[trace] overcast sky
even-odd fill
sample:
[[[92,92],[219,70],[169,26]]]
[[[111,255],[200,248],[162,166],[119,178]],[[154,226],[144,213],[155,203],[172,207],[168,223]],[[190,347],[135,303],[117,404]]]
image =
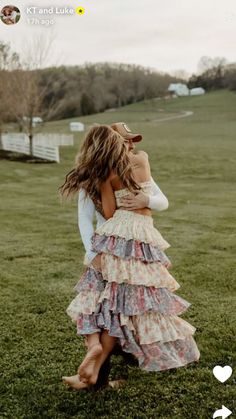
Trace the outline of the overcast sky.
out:
[[[107,61],[139,64],[163,71],[171,71],[183,69],[190,73],[196,72],[198,63],[201,56],[223,56],[230,62],[236,62],[236,0],[91,0],[60,0],[56,1],[52,0],[20,1],[15,0],[14,5],[19,7],[22,13],[21,21],[15,25],[8,26],[0,22],[0,41],[11,42],[13,49],[20,52],[23,45],[35,34],[45,34],[54,33],[53,48],[54,52],[47,64],[58,64],[79,65],[85,62],[96,62]],[[31,25],[27,22],[27,18],[31,19],[38,16],[30,15],[26,16],[26,6],[48,7],[53,6],[69,6],[74,7],[81,6],[85,7],[85,14],[81,16],[76,15],[68,16],[48,16],[56,22],[48,28],[38,25]],[[8,3],[1,1],[1,5],[4,6]],[[41,15],[41,19],[49,17]]]

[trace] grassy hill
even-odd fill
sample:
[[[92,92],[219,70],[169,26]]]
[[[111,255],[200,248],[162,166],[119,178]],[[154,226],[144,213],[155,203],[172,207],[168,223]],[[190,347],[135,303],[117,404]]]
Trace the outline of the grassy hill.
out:
[[[128,106],[121,109],[78,119],[86,124],[126,121],[134,131],[143,133],[144,141],[137,146],[149,152],[153,177],[169,199],[169,210],[154,214],[155,225],[171,245],[167,252],[173,263],[172,274],[181,285],[178,294],[193,304],[182,317],[197,328],[195,337],[201,353],[200,363],[160,373],[145,373],[134,367],[126,366],[121,357],[113,357],[111,377],[127,377],[127,384],[119,390],[105,389],[97,393],[68,391],[61,381],[61,376],[74,374],[84,355],[82,342],[65,310],[74,295],[73,288],[82,273],[84,252],[77,226],[77,201],[60,205],[57,189],[72,166],[83,135],[75,134],[75,147],[60,147],[61,164],[34,164],[5,160],[0,160],[1,200],[0,212],[1,226],[0,261],[1,305],[0,319],[1,325],[0,365],[1,369],[0,396],[0,418],[27,419],[58,418],[92,419],[98,417],[105,419],[161,418],[166,419],[208,419],[223,404],[236,414],[235,388],[236,366],[236,340],[235,246],[236,240],[234,231],[236,206],[235,183],[236,121],[235,117],[236,95],[225,90],[198,97],[189,97],[170,100],[155,100]],[[212,370],[215,365],[231,365],[234,371],[230,379],[224,385],[214,378]],[[48,132],[68,132],[70,119],[46,124],[44,130]],[[158,122],[161,118],[178,115],[182,111],[192,111],[194,115],[184,118]]]

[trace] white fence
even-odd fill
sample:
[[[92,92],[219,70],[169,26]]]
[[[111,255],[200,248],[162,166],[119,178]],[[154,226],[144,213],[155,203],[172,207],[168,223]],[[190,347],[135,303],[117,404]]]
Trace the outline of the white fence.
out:
[[[33,155],[37,157],[45,159],[51,161],[55,161],[59,163],[60,161],[59,151],[59,147],[57,146],[49,146],[33,144]]]
[[[2,134],[1,141],[1,149],[6,150],[13,151],[26,154],[29,154],[29,139],[27,143],[25,134],[18,134],[16,139],[15,134]]]
[[[74,145],[73,135],[53,134],[36,134],[33,139],[33,156],[41,158],[52,161],[60,162],[59,150],[59,146],[64,145]],[[30,153],[30,144],[28,136],[25,134],[18,133],[20,134],[3,134],[0,143],[0,149],[17,152],[29,155]]]
[[[50,134],[46,133],[48,134],[37,134],[34,136],[34,140],[33,140],[35,144],[40,144],[40,145],[44,144],[48,146],[48,145],[53,146],[65,146],[63,145],[69,146],[73,146],[74,144],[74,137],[71,133],[71,135],[61,134]]]

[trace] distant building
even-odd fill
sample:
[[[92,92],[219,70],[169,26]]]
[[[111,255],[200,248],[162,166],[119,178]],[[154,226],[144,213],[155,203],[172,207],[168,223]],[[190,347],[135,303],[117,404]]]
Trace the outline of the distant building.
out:
[[[43,122],[44,122],[42,118],[38,116],[34,116],[33,118],[32,116],[32,125],[33,127],[37,127],[39,125],[43,124]],[[30,122],[30,118],[26,116],[23,116],[23,120],[25,123],[29,123]]]
[[[35,127],[39,125],[43,124],[43,119],[40,117],[36,117],[38,116],[34,117],[33,116],[32,121],[33,127]]]
[[[83,123],[79,122],[71,122],[70,125],[70,131],[74,132],[78,131],[76,132],[83,132],[85,129],[85,127]]]
[[[168,88],[168,92],[174,97],[181,96],[189,96],[190,92],[189,89],[186,84],[178,83],[171,83]]]
[[[205,89],[201,87],[198,87],[190,89],[190,95],[201,95],[205,94]]]

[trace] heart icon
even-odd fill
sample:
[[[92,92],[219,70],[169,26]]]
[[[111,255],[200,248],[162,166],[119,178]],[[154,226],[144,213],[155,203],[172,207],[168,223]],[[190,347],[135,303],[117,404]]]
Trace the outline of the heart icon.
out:
[[[223,383],[229,379],[232,374],[232,368],[230,366],[226,366],[222,367],[217,365],[217,366],[214,367],[213,372],[214,376],[218,379],[217,380]]]

